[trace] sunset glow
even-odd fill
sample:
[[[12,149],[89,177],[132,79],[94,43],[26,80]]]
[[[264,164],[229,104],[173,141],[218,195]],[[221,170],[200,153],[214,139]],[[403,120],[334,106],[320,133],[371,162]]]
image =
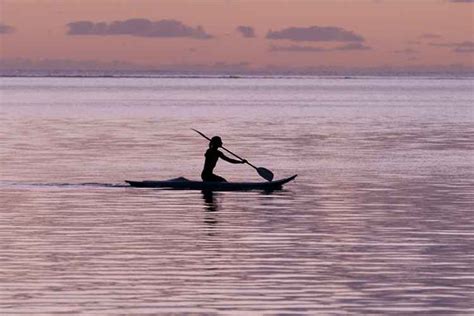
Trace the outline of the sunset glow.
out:
[[[1,68],[20,68],[40,64],[44,67],[71,67],[85,61],[93,64],[123,67],[150,69],[200,67],[205,70],[220,69],[252,70],[261,69],[281,69],[294,70],[319,67],[356,69],[378,67],[424,67],[431,68],[453,66],[469,69],[474,68],[473,1],[434,0],[398,1],[381,0],[331,1],[327,0],[309,1],[206,1],[96,0],[68,1],[0,0],[1,10],[0,22]]]

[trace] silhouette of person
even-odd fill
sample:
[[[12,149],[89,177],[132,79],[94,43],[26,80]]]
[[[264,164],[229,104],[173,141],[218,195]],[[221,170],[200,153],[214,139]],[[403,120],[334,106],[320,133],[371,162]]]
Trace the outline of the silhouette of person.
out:
[[[214,136],[210,141],[209,145],[209,149],[205,152],[205,161],[203,170],[201,174],[202,181],[224,182],[228,182],[224,178],[217,175],[213,174],[213,171],[216,165],[219,158],[221,158],[226,161],[235,164],[242,164],[248,162],[245,160],[237,160],[230,158],[226,156],[220,151],[217,149],[223,145],[221,138],[218,136]]]

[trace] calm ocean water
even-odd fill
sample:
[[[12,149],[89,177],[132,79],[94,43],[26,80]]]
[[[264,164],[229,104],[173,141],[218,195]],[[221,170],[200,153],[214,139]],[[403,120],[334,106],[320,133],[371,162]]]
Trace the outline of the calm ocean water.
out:
[[[130,315],[172,313],[241,315],[410,314],[474,314],[474,81],[470,78],[448,79],[425,78],[323,78],[0,78],[0,315],[65,313]],[[199,179],[207,143],[190,128],[222,137],[226,146],[255,164],[273,170],[277,179],[298,173],[298,178],[279,192],[218,192],[209,197],[198,191],[180,191],[128,188],[122,180],[164,179],[182,176]],[[248,166],[219,163],[216,172],[231,181],[260,181],[258,175]]]

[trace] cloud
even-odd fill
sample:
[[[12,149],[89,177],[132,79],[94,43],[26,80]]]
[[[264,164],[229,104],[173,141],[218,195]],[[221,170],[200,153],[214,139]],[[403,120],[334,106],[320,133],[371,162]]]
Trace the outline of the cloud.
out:
[[[244,73],[250,69],[251,63],[244,61],[229,63],[224,61],[211,64],[194,64],[190,63],[155,65],[140,64],[124,61],[73,60],[69,59],[25,59],[21,58],[9,59],[0,58],[0,75],[19,75],[23,74],[32,75],[41,75],[52,76],[56,75],[79,76],[101,76],[105,74],[114,76],[122,74],[136,76],[151,74],[157,75],[178,74],[199,75],[200,73],[205,74],[220,74],[232,72]]]
[[[420,39],[438,39],[443,37],[437,34],[431,33],[424,33],[417,37]]]
[[[318,47],[306,46],[295,45],[285,46],[278,46],[272,45],[269,49],[270,52],[318,52],[316,53],[323,52],[339,51],[360,50],[370,50],[371,48],[360,43],[350,43],[348,44],[331,48]]]
[[[428,45],[436,47],[448,47],[453,48],[452,52],[461,53],[473,53],[474,51],[474,42],[472,41],[463,41],[465,42],[449,43],[429,43]]]
[[[360,43],[350,43],[345,45],[337,47],[331,50],[340,50],[344,51],[349,50],[371,50],[371,47],[364,45]]]
[[[269,51],[274,52],[324,52],[328,51],[328,49],[319,47],[301,46],[297,45],[283,46],[277,46],[274,45],[270,46]]]
[[[1,23],[0,24],[0,34],[3,34],[12,33],[15,29],[11,26]]]
[[[405,54],[409,55],[418,53],[419,52],[415,50],[410,48],[406,48],[406,49],[399,50],[395,50],[394,53],[401,54]]]
[[[112,61],[106,62],[91,60],[81,60],[59,59],[26,59],[22,58],[8,59],[0,58],[0,70],[41,70],[64,71],[74,70],[87,71],[108,70],[113,69],[118,70],[141,69],[148,69],[148,66],[122,61]]]
[[[152,21],[145,19],[130,19],[122,21],[114,21],[110,23],[101,22],[97,23],[89,21],[78,21],[67,24],[69,28],[68,33],[70,35],[98,35],[102,36],[117,35],[127,35],[141,37],[161,37],[168,38],[183,37],[199,39],[209,39],[214,37],[204,31],[204,30],[200,25],[194,28],[186,25],[179,21],[173,20],[166,20]]]
[[[325,41],[348,42],[363,42],[365,38],[352,32],[338,27],[327,27],[311,26],[309,27],[289,27],[278,31],[274,31],[270,30],[265,37],[268,39],[273,39],[277,40],[284,39],[294,41]]]
[[[162,65],[158,67],[160,72],[169,73],[189,74],[193,75],[206,74],[217,74],[240,73],[244,73],[249,71],[251,65],[248,61],[232,62],[219,61],[211,64],[202,64],[190,63],[174,64]]]
[[[458,44],[454,49],[453,51],[459,53],[474,53],[474,42],[470,41],[465,41],[467,42],[458,43]]]
[[[247,26],[239,26],[235,29],[244,37],[247,38],[251,38],[255,37],[255,32],[253,27]]]
[[[351,75],[403,75],[412,74],[425,75],[440,74],[444,75],[448,74],[470,76],[474,75],[474,67],[471,63],[461,64],[463,63],[441,65],[420,63],[401,66],[384,65],[380,66],[363,66],[356,64],[349,66],[313,65],[297,66],[296,64],[288,66],[269,65],[257,66],[244,61],[233,63],[219,62],[212,64],[195,64],[189,63],[158,65],[135,64],[126,62],[116,61],[109,62],[72,60],[54,60],[4,59],[0,57],[0,75],[9,76],[102,76],[130,76],[134,77],[165,76],[192,76],[190,77],[213,75],[228,77],[234,75],[258,75],[269,76],[292,75],[339,75],[344,76]]]

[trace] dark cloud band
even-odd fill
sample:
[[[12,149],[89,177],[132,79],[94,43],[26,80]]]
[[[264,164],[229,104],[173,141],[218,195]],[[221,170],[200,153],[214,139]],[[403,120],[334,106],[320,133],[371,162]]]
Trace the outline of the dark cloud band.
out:
[[[351,31],[346,30],[338,27],[327,27],[311,26],[309,27],[290,27],[277,31],[269,31],[266,36],[267,39],[281,40],[302,41],[325,41],[348,42],[363,42],[365,38]]]
[[[249,38],[253,38],[256,36],[253,28],[249,26],[239,26],[235,29],[244,37]]]
[[[428,45],[436,47],[448,47],[454,49],[451,51],[458,53],[474,53],[474,42],[470,41],[463,41],[465,42],[449,43],[429,43]]]
[[[0,24],[0,34],[6,34],[14,32],[15,29],[11,26],[1,23]]]
[[[399,54],[411,55],[416,54],[419,52],[411,48],[405,48],[407,49],[394,50],[394,53]]]
[[[96,23],[89,21],[82,21],[72,22],[67,25],[69,29],[67,34],[71,35],[97,35],[101,36],[118,35],[126,35],[142,37],[161,37],[165,38],[182,37],[201,39],[209,39],[214,37],[204,31],[204,30],[200,25],[194,28],[186,25],[179,21],[173,20],[166,20],[152,21],[145,19],[129,19],[122,21],[116,21],[109,23],[102,22]]]
[[[270,46],[269,51],[274,52],[313,52],[317,53],[322,52],[347,51],[371,50],[369,46],[364,45],[360,43],[350,43],[348,44],[331,48],[318,47],[306,46],[295,45],[285,46],[276,46],[274,45]]]

